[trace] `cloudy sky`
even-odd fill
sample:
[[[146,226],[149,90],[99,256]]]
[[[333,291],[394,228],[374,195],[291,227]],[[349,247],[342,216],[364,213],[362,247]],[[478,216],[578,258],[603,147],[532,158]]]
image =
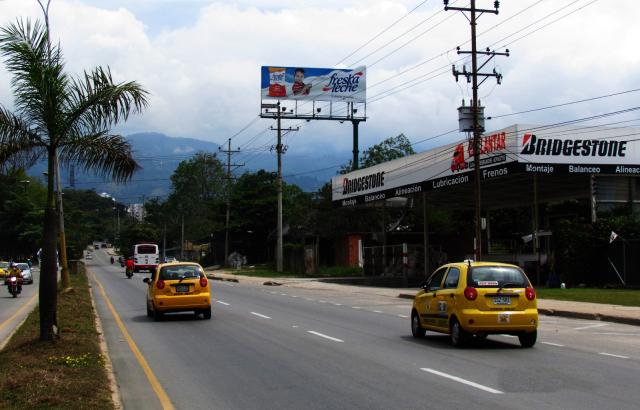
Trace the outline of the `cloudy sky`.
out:
[[[469,23],[461,13],[442,11],[442,0],[245,0],[233,1],[183,0],[53,0],[51,7],[52,33],[62,43],[69,72],[79,73],[96,65],[108,65],[118,80],[137,80],[152,93],[149,111],[118,129],[123,134],[150,130],[180,137],[192,137],[221,143],[250,123],[249,127],[233,139],[248,152],[273,143],[273,132],[264,132],[273,121],[258,120],[261,65],[324,67],[368,66],[368,121],[361,125],[361,148],[402,132],[415,142],[457,128],[457,105],[471,93],[465,81],[456,83],[449,67],[460,58],[453,50],[457,46],[468,47]],[[638,48],[640,4],[637,0],[502,0],[499,15],[485,14],[479,21],[478,47],[512,51],[510,58],[500,57],[486,65],[488,70],[496,69],[505,76],[499,87],[490,78],[479,91],[488,115],[498,115],[616,92],[640,88],[640,77]],[[496,119],[486,123],[489,130],[516,123],[553,123],[633,107],[640,92],[557,109]],[[348,159],[351,133],[350,125],[321,121],[302,124],[301,131],[288,137],[291,152],[306,154],[336,152]],[[20,17],[39,17],[36,0],[0,0],[0,25]],[[0,104],[13,106],[7,71],[0,67]],[[456,133],[415,145],[418,152],[462,137]],[[632,114],[588,123],[601,124],[638,118]],[[491,8],[494,1],[478,0],[478,5]],[[391,28],[370,42],[377,34],[398,20]],[[465,6],[466,0],[458,0],[456,5]]]

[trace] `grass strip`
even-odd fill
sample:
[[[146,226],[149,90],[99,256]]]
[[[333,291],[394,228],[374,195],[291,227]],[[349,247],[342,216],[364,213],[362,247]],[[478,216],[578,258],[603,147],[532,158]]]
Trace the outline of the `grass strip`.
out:
[[[60,292],[58,296],[58,321],[60,328],[60,338],[52,342],[43,342],[39,340],[39,312],[37,306],[0,353],[0,409],[114,409],[104,359],[101,354],[98,335],[95,325],[87,278],[85,274],[71,275],[72,290],[68,292]]]
[[[608,304],[630,306],[640,306],[640,290],[620,289],[584,288],[559,289],[561,288],[537,288],[536,292],[539,298],[547,299]]]

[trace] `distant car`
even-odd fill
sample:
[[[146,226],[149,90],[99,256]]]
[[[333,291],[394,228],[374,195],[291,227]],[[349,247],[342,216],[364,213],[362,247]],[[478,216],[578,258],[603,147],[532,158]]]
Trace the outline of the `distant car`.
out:
[[[176,312],[193,311],[197,315],[202,314],[205,319],[211,319],[211,297],[209,283],[202,267],[198,263],[182,262],[183,263],[160,264],[152,273],[150,278],[144,278],[143,282],[147,283],[148,287],[146,299],[148,317],[152,317],[157,321],[161,320],[166,312]]]
[[[457,347],[463,345],[473,338],[482,339],[491,334],[508,334],[518,336],[521,346],[528,348],[534,345],[537,337],[538,315],[536,293],[525,273],[517,266],[509,264],[488,262],[463,262],[444,265],[435,271],[415,296],[411,314],[411,327],[413,336],[417,338],[424,337],[426,330],[449,334],[453,345]]]
[[[27,263],[17,263],[17,267],[21,270],[22,277],[23,279],[23,283],[28,284],[33,284],[34,281],[31,269]]]
[[[97,243],[95,246],[94,244],[94,249],[98,250],[99,248],[100,250],[100,247]]]
[[[174,263],[179,261],[175,258],[175,257],[169,256],[165,258],[165,263]]]
[[[8,271],[10,263],[6,261],[0,261],[0,277],[3,279],[4,279]],[[4,280],[2,280],[2,282],[0,283],[4,283]]]
[[[87,253],[85,257],[85,259],[90,260],[94,259],[93,258],[93,257],[91,253]]]

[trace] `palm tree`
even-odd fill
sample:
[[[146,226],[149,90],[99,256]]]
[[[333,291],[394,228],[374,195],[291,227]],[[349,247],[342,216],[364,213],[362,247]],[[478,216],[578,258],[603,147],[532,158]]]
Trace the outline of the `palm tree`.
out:
[[[80,167],[120,182],[130,179],[139,166],[132,156],[131,147],[123,137],[111,132],[112,127],[128,118],[131,113],[140,113],[148,104],[146,91],[136,82],[114,83],[109,68],[98,67],[76,78],[65,73],[61,46],[50,44],[48,24],[19,20],[0,29],[0,53],[5,57],[7,69],[12,76],[12,88],[14,95],[14,112],[0,105],[0,167],[18,162],[26,168],[41,159],[46,159],[48,165],[47,180],[47,198],[44,215],[44,227],[42,239],[42,261],[39,292],[40,322],[40,340],[51,340],[56,332],[57,287],[56,244],[58,229],[58,216],[54,194],[54,180],[58,160],[62,163],[75,163]]]

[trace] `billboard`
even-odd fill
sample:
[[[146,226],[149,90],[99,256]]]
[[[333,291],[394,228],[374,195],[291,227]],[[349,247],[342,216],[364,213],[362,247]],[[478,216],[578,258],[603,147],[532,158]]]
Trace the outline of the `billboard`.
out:
[[[261,71],[261,92],[262,100],[268,99],[314,101],[338,101],[362,103],[366,103],[366,70],[364,66],[351,69],[294,67],[272,66],[262,66]]]

